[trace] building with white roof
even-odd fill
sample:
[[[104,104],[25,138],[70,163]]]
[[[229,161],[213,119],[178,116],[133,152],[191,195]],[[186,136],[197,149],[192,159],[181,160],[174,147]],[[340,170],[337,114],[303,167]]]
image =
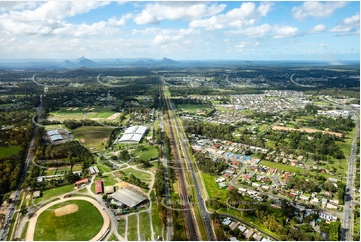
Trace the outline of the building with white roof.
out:
[[[57,130],[49,130],[51,131],[47,131],[47,135],[48,137],[51,141],[51,142],[63,140],[63,138]]]
[[[122,137],[119,139],[118,140],[119,143],[139,143],[145,134],[148,128],[144,126],[132,126],[128,128],[127,128],[124,133]]]

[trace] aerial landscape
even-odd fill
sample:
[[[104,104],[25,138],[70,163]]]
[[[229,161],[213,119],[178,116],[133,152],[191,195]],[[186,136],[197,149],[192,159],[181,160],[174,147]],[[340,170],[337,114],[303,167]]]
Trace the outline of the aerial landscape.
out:
[[[222,1],[218,2],[168,1],[133,1],[127,2],[83,1],[1,2],[0,7],[0,236],[1,241],[296,241],[360,241],[360,2],[294,2]]]

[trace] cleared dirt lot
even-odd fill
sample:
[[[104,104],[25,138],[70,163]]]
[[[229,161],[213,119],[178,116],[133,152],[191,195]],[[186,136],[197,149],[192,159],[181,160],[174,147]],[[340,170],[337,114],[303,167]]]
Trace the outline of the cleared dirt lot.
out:
[[[279,126],[275,126],[271,128],[273,129],[271,130],[280,130],[293,131],[297,131],[311,133],[321,132],[325,134],[325,133],[342,137],[342,135],[341,133],[325,131],[321,130],[306,128],[296,129],[287,127]]]

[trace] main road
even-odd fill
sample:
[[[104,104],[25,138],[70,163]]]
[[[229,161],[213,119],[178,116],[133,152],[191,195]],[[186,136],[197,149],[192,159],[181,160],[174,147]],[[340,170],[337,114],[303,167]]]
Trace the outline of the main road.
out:
[[[12,203],[8,208],[8,212],[6,215],[6,220],[5,225],[0,231],[0,240],[6,240],[8,233],[10,229],[11,221],[13,221],[13,217],[15,212],[15,208],[20,196],[21,188],[22,183],[24,182],[31,162],[33,158],[32,149],[33,149],[36,136],[36,128],[37,126],[35,125],[33,132],[32,138],[29,146],[25,164],[23,172],[16,191],[13,194],[14,198]],[[36,107],[38,118],[42,108],[42,95],[40,95],[40,102],[38,107],[37,108]],[[10,235],[10,240],[12,239],[12,235]],[[16,224],[16,221],[14,221],[14,224]]]
[[[174,141],[176,144],[176,149],[182,148],[181,149],[185,155],[184,159],[190,170],[196,193],[197,204],[199,204],[200,211],[206,229],[207,235],[207,241],[213,241],[215,240],[211,223],[210,213],[207,211],[204,200],[201,194],[201,190],[199,184],[190,155],[188,151],[186,140],[183,136],[183,133],[180,125],[179,124],[174,111],[168,98],[163,94],[167,107],[170,107],[168,111],[174,119],[169,121],[172,125],[172,121],[176,124],[170,126],[171,130],[174,130],[178,135],[179,140],[175,139]],[[182,169],[177,170],[182,172]],[[185,194],[182,196],[185,197]]]
[[[356,171],[355,164],[357,152],[357,141],[360,137],[359,134],[360,130],[359,123],[359,113],[356,112],[351,108],[346,105],[340,104],[332,100],[326,96],[325,98],[328,102],[332,103],[341,108],[349,111],[353,118],[356,125],[356,132],[353,141],[350,155],[349,160],[348,169],[346,179],[346,191],[345,191],[343,215],[341,231],[341,240],[348,241],[352,240],[353,227],[354,221],[353,213],[354,197],[354,180]]]

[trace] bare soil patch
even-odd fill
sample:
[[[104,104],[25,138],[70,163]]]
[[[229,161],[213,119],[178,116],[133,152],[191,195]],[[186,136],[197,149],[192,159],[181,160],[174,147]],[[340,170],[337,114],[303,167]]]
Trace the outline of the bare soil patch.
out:
[[[59,217],[62,216],[73,213],[77,212],[79,208],[78,205],[74,204],[71,204],[64,206],[60,208],[55,209],[55,216]]]
[[[119,113],[115,113],[106,119],[110,120],[114,120],[121,114]]]
[[[81,142],[84,143],[85,143],[85,140],[84,139],[80,139]]]
[[[296,131],[311,133],[320,132],[338,136],[341,137],[342,137],[342,135],[341,133],[326,131],[314,129],[306,128],[296,129],[288,127],[276,126],[272,127],[273,130],[277,130]]]

